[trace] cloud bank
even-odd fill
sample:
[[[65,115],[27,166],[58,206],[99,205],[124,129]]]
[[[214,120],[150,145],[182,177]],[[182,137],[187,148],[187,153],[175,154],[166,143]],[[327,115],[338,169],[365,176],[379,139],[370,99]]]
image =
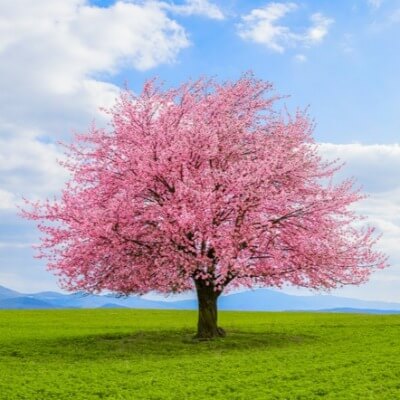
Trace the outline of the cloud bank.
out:
[[[302,46],[309,47],[320,43],[328,33],[330,25],[333,23],[333,19],[327,17],[320,13],[315,13],[310,16],[310,26],[301,32],[295,32],[289,26],[279,23],[285,16],[298,10],[299,6],[295,3],[291,2],[287,3],[276,3],[272,2],[261,8],[252,9],[249,14],[242,16],[241,21],[238,25],[238,34],[243,39],[263,45],[271,50],[282,54],[288,47],[295,47]]]

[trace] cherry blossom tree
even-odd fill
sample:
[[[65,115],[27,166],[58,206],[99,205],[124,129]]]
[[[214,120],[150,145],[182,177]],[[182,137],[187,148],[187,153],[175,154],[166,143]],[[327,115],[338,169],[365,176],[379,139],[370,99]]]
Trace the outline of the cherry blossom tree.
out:
[[[217,324],[217,298],[225,291],[233,288],[258,286],[279,287],[285,284],[318,289],[365,282],[373,270],[386,266],[386,256],[372,249],[377,240],[373,228],[363,226],[353,207],[363,196],[350,179],[338,184],[333,181],[340,164],[321,160],[312,137],[313,127],[305,113],[299,111],[292,116],[274,111],[277,97],[272,96],[271,84],[247,74],[237,81],[224,83],[203,79],[167,90],[153,81],[146,83],[140,96],[125,90],[109,113],[112,121],[107,129],[91,127],[86,134],[77,135],[75,142],[67,147],[68,159],[62,164],[71,171],[71,178],[58,199],[30,204],[24,212],[25,217],[36,220],[43,234],[38,256],[48,258],[48,268],[58,274],[64,289],[92,292],[105,290],[125,294],[153,292],[175,293],[196,289],[199,307],[197,338],[210,338],[226,334]]]

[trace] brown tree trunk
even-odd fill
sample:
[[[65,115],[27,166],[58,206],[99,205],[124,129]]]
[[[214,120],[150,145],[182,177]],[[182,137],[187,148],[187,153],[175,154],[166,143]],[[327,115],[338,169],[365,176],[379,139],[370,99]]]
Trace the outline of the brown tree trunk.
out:
[[[197,280],[195,281],[198,300],[198,320],[197,333],[195,336],[196,339],[208,340],[217,337],[223,337],[226,335],[224,330],[217,325],[217,302],[220,292],[215,292],[212,285],[207,286],[203,280]]]

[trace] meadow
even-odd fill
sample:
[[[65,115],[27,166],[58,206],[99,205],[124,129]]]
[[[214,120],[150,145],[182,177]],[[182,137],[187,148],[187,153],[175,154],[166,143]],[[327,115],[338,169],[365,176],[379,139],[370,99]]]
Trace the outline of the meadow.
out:
[[[99,399],[142,400],[169,399],[233,399],[345,399],[400,399],[400,316],[391,316],[315,313],[290,313],[220,312],[220,324],[229,332],[226,338],[205,342],[192,341],[196,320],[194,311],[99,310],[0,311],[0,400],[28,399],[47,400],[79,399],[86,400]]]

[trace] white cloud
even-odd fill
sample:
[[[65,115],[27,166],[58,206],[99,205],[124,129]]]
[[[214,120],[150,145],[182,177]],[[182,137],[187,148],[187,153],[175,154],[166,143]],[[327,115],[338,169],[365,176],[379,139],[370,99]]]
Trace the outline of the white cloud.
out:
[[[379,193],[371,193],[369,197],[358,204],[356,210],[362,214],[368,217],[368,222],[378,230],[382,234],[382,238],[378,246],[390,256],[392,262],[397,265],[396,269],[399,280],[400,280],[400,257],[398,253],[398,249],[400,241],[400,185],[399,187],[390,191]],[[393,273],[393,270],[388,270],[389,274]]]
[[[16,202],[15,196],[13,193],[3,189],[0,189],[0,210],[10,210],[14,209],[15,205],[15,200]]]
[[[24,196],[33,200],[46,197],[60,190],[67,177],[66,171],[59,165],[57,160],[64,158],[61,149],[52,143],[40,141],[33,135],[28,132],[20,131],[22,132],[15,132],[10,136],[0,135],[0,209],[14,211],[17,204],[21,204]]]
[[[288,27],[276,24],[276,22],[290,12],[297,8],[296,4],[292,3],[271,3],[264,8],[254,9],[248,14],[242,17],[242,22],[239,26],[239,36],[243,39],[249,40],[261,44],[263,44],[273,50],[282,53],[285,49],[286,45],[293,40],[292,33]]]
[[[90,6],[85,0],[40,0],[14,0],[0,2],[0,85],[2,89],[0,96],[1,120],[11,124],[18,120],[19,127],[41,130],[48,134],[85,125],[97,114],[97,107],[109,104],[115,98],[118,88],[100,78],[106,74],[112,74],[124,67],[128,67],[145,70],[161,64],[174,62],[179,52],[189,45],[185,30],[177,23],[156,3],[133,4],[119,1],[108,8]]]
[[[68,67],[70,76],[74,77],[96,72],[114,72],[122,62],[139,69],[147,69],[162,63],[173,61],[180,50],[188,45],[184,29],[174,21],[167,17],[163,10],[155,3],[136,4],[119,1],[107,8],[102,8],[88,5],[82,0],[55,1],[49,0],[41,0],[40,5],[35,0],[15,0],[11,2],[2,2],[0,6],[2,46],[3,53],[9,49],[8,54],[16,51],[23,52],[26,58],[31,57],[35,59],[40,56],[42,61],[46,60],[41,69],[51,73],[50,78],[57,78],[55,72]],[[59,79],[50,81],[58,87]],[[73,82],[68,82],[66,89],[70,88]]]
[[[312,24],[305,33],[303,37],[299,36],[299,40],[309,45],[319,44],[324,39],[328,32],[330,26],[333,22],[333,20],[327,17],[320,13],[314,13],[310,18]]]
[[[207,0],[186,0],[186,2],[180,5],[169,3],[161,3],[165,9],[167,9],[175,13],[183,15],[198,15],[210,18],[210,19],[221,20],[225,18],[224,14],[218,6],[212,3]]]
[[[294,31],[287,26],[278,23],[279,21],[288,14],[298,9],[297,3],[270,3],[264,7],[253,9],[249,14],[242,16],[241,22],[238,26],[238,33],[241,38],[247,40],[263,45],[276,52],[283,53],[287,47],[295,47],[300,45],[307,46],[311,46],[320,43],[327,34],[330,26],[334,21],[320,13],[313,13],[310,18],[311,24],[304,32],[300,33]]]
[[[347,163],[341,172],[341,176],[354,176],[360,184],[362,184],[364,190],[372,193],[379,192],[388,192],[400,186],[400,180],[398,172],[400,169],[400,144],[380,144],[366,145],[358,143],[348,144],[342,144],[322,143],[320,147],[321,154],[328,159],[334,159],[339,158]]]

